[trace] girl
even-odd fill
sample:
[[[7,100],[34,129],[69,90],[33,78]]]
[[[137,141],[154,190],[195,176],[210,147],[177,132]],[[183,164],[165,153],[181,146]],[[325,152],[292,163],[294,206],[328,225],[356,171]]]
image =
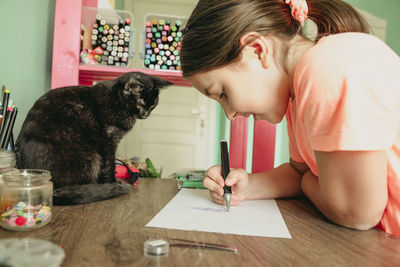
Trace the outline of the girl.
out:
[[[212,0],[200,0],[188,21],[182,42],[181,57],[183,74],[202,93],[220,103],[229,119],[233,119],[239,115],[246,116],[253,115],[255,119],[278,123],[286,115],[288,126],[290,162],[264,173],[248,174],[242,169],[232,169],[224,184],[232,187],[232,204],[237,205],[245,199],[277,198],[290,197],[305,194],[324,215],[332,221],[342,226],[363,230],[376,226],[400,237],[400,59],[386,44],[368,33],[368,25],[355,9],[341,0]],[[208,171],[204,183],[216,203],[225,204],[223,197],[223,180],[220,166],[213,166]],[[302,27],[307,17],[316,24],[318,31],[315,41],[305,38],[302,33]]]

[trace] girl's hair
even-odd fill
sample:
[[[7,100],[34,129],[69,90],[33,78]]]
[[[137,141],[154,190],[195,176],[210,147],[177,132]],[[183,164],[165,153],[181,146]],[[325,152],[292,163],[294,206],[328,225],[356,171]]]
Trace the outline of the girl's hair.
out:
[[[239,58],[242,50],[240,43],[240,37],[249,32],[254,31],[262,35],[268,35],[278,38],[282,41],[289,41],[300,32],[301,27],[299,22],[293,19],[290,8],[283,0],[199,0],[188,21],[184,30],[181,51],[181,59],[183,75],[187,77],[198,72],[211,70],[230,63]],[[326,35],[345,32],[369,32],[368,25],[363,18],[353,7],[341,0],[308,0],[308,17],[316,24],[318,31],[315,41]]]

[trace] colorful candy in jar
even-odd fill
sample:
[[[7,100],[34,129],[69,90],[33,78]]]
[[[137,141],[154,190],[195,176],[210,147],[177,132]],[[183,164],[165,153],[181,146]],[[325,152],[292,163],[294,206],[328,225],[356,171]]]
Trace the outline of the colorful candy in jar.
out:
[[[9,227],[18,227],[31,228],[44,223],[50,218],[51,212],[51,208],[48,206],[40,204],[34,206],[30,205],[25,205],[27,204],[21,201],[12,206],[6,206],[4,211],[0,215],[0,223],[5,225]]]

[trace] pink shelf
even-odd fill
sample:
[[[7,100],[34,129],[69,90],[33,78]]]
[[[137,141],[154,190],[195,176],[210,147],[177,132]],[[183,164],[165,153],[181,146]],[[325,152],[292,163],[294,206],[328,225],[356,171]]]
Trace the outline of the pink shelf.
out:
[[[117,78],[125,73],[134,71],[146,73],[146,74],[156,76],[174,83],[174,85],[185,86],[192,86],[191,83],[183,78],[181,72],[175,71],[159,71],[143,69],[135,69],[127,68],[113,67],[94,65],[79,65],[79,84],[86,85],[91,85],[93,81],[105,80],[109,80]]]

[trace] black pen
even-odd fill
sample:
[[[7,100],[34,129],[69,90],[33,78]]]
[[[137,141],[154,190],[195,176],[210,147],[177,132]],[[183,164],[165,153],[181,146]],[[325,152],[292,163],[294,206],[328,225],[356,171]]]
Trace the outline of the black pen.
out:
[[[230,171],[229,156],[228,150],[227,141],[223,140],[222,139],[220,144],[221,150],[221,159],[222,171],[222,175],[224,180],[224,182]],[[226,204],[226,206],[229,211],[230,208],[230,201],[232,193],[231,191],[231,187],[229,186],[224,185],[224,197]]]

